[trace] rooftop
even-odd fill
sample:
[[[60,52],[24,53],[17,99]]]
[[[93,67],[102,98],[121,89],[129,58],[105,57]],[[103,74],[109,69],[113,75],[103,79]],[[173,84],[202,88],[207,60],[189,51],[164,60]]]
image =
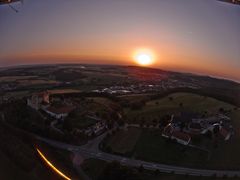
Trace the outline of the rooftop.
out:
[[[190,141],[191,137],[187,134],[179,131],[173,131],[172,134],[172,136],[178,139],[179,139],[183,140],[187,142]]]

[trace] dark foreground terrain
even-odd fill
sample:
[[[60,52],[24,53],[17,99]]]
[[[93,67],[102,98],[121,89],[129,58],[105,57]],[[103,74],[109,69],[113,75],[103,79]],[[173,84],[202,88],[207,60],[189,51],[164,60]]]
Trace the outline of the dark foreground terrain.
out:
[[[61,179],[59,175],[50,168],[38,154],[37,148],[62,172],[73,179],[148,179],[152,180],[169,179],[217,179],[216,174],[209,177],[192,177],[188,174],[180,175],[175,175],[174,171],[169,174],[162,173],[158,170],[154,171],[147,170],[143,167],[130,167],[124,166],[124,162],[108,162],[83,156],[70,148],[60,149],[50,143],[42,143],[37,137],[41,136],[49,140],[55,140],[59,142],[87,148],[92,152],[103,152],[127,158],[132,158],[152,162],[193,168],[225,170],[239,170],[240,161],[238,154],[240,148],[239,143],[240,115],[239,111],[240,101],[240,85],[236,82],[191,74],[172,72],[156,69],[128,66],[92,65],[78,65],[58,65],[26,66],[4,69],[0,69],[0,105],[1,109],[0,126],[0,166],[1,170],[0,179],[8,180],[15,179]],[[193,138],[193,145],[199,148],[187,147],[165,139],[162,136],[163,129],[169,122],[171,115],[176,115],[183,112],[199,113],[202,117],[215,116],[222,113],[231,119],[229,123],[235,131],[229,141],[224,141],[216,135],[207,135],[203,137]],[[35,94],[46,90],[50,95],[50,106],[58,107],[69,105],[74,106],[74,110],[63,120],[57,120],[41,109],[35,110],[27,104],[27,100]],[[101,135],[105,137],[100,139]]]

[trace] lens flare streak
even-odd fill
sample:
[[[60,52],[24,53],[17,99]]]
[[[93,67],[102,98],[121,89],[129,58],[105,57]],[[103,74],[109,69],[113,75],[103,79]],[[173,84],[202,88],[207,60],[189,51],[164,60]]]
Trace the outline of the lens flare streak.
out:
[[[40,150],[36,148],[37,151],[41,158],[47,163],[49,167],[53,169],[54,171],[67,180],[71,180],[71,178],[70,178],[64,174],[59,170],[45,157]]]

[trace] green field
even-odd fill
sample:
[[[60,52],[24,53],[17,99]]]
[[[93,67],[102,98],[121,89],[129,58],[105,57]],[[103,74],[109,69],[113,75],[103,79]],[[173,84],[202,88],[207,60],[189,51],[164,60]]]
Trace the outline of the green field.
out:
[[[104,97],[89,97],[91,98],[87,98],[92,101],[99,106],[103,108],[106,108],[108,110],[117,110],[121,109],[121,106],[119,104],[112,100],[108,98]]]
[[[116,133],[116,134],[112,136],[108,139],[108,143],[107,146],[110,147],[111,147],[112,151],[121,154],[125,154],[133,151],[136,143],[139,138],[141,133],[141,129],[137,128],[130,128],[127,130],[121,130],[117,132]]]
[[[229,141],[222,141],[218,143],[218,147],[209,149],[212,152],[209,154],[205,151],[194,148],[188,147],[174,142],[170,142],[166,139],[161,136],[161,131],[159,130],[143,129],[131,128],[127,131],[123,130],[118,131],[106,140],[106,147],[111,147],[112,152],[115,153],[124,155],[147,161],[154,162],[177,165],[181,166],[201,168],[220,169],[238,169],[240,166],[240,157],[237,155],[240,149],[239,140],[240,142],[239,136],[235,136]]]
[[[83,170],[90,178],[95,180],[96,178],[97,180],[100,175],[101,175],[105,168],[107,164],[108,163],[102,160],[94,159],[86,159],[81,165],[81,166]]]
[[[170,142],[166,139],[161,136],[161,132],[158,130],[154,130],[144,129],[141,134],[140,138],[139,138],[135,147],[134,156],[138,159],[142,159],[148,161],[163,163],[170,164],[191,166],[192,165],[196,165],[198,164],[200,166],[207,162],[207,158],[208,156],[207,152],[196,149],[191,148],[174,142]]]
[[[81,113],[76,111],[72,113],[66,118],[65,122],[66,121],[72,128],[82,129],[86,128],[95,124],[96,122],[96,120],[85,116]]]
[[[209,140],[207,148],[210,152],[210,155],[205,151],[186,147],[179,144],[169,142],[161,136],[161,130],[139,129],[140,135],[136,136],[132,136],[132,131],[120,131],[113,135],[107,142],[107,146],[110,146],[114,153],[123,153],[127,151],[132,152],[130,155],[138,159],[149,161],[153,161],[161,163],[166,163],[170,164],[188,166],[200,168],[233,169],[238,169],[240,166],[240,156],[238,155],[240,151],[240,110],[235,108],[235,106],[229,104],[212,98],[189,93],[175,93],[162,98],[149,101],[139,110],[133,110],[130,108],[125,108],[125,115],[129,123],[140,123],[143,118],[146,123],[152,124],[154,119],[160,121],[162,116],[166,114],[172,114],[184,111],[189,111],[193,112],[206,113],[210,116],[218,113],[219,109],[222,108],[229,111],[229,115],[235,132],[232,138],[228,141],[218,141],[216,147],[213,141]],[[182,107],[178,106],[182,102]],[[130,97],[134,99],[134,96]]]
[[[211,114],[215,114],[219,109],[220,108],[228,109],[232,109],[235,107],[231,105],[213,98],[198,95],[189,93],[175,93],[162,98],[146,102],[144,106],[141,109],[137,110],[133,110],[130,108],[125,108],[124,112],[128,122],[131,123],[139,123],[143,120],[147,123],[152,124],[155,119],[155,121],[159,121],[161,117],[165,116],[163,115],[178,113],[184,111],[189,111],[202,113],[206,111],[209,115]],[[138,96],[135,97],[138,98]],[[182,104],[182,106],[179,105]]]
[[[202,165],[206,162],[208,155],[205,151],[203,151],[184,146],[177,143],[167,141],[167,139],[163,138],[160,130],[153,130],[137,128],[129,128],[129,130],[122,130],[118,131],[113,135],[107,139],[107,147],[111,147],[112,151],[116,153],[125,155],[126,154],[138,159],[140,159],[152,162],[166,163],[166,164],[192,165],[195,163]]]
[[[219,142],[219,143],[218,147],[213,149],[212,152],[212,154],[210,160],[212,164],[216,167],[223,168],[235,169],[239,169],[240,165],[240,155],[239,157],[240,147],[240,110],[234,110],[230,115],[231,119],[232,117],[232,122],[234,129],[234,134],[232,138],[228,141]]]

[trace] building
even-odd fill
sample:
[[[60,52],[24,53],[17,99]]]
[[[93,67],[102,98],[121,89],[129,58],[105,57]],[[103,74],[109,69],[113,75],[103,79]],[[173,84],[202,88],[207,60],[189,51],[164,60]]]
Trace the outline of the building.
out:
[[[220,131],[220,133],[224,139],[225,141],[229,140],[232,134],[232,132],[223,127],[221,127],[219,133]]]
[[[170,123],[169,125],[167,125],[164,129],[162,133],[162,136],[170,139],[175,140],[179,143],[184,145],[188,145],[190,143],[191,139],[191,138],[188,134],[174,129]]]
[[[48,106],[50,102],[49,99],[49,92],[47,91],[43,91],[45,92],[36,93],[32,95],[28,100],[27,98],[27,105],[31,107],[36,110],[38,110],[42,108],[42,106]]]
[[[66,106],[56,107],[50,106],[44,109],[43,110],[48,114],[53,117],[57,119],[63,119],[68,116],[68,114],[74,110],[76,108],[72,106]]]
[[[188,134],[178,131],[173,131],[172,134],[171,139],[173,139],[177,141],[179,143],[184,145],[188,145],[190,143],[191,139],[191,138]]]
[[[173,129],[171,125],[172,124],[168,124],[164,129],[162,133],[162,136],[168,138],[170,138],[172,134]]]
[[[203,127],[200,123],[192,122],[188,124],[188,132],[192,134],[201,134],[203,131]]]

